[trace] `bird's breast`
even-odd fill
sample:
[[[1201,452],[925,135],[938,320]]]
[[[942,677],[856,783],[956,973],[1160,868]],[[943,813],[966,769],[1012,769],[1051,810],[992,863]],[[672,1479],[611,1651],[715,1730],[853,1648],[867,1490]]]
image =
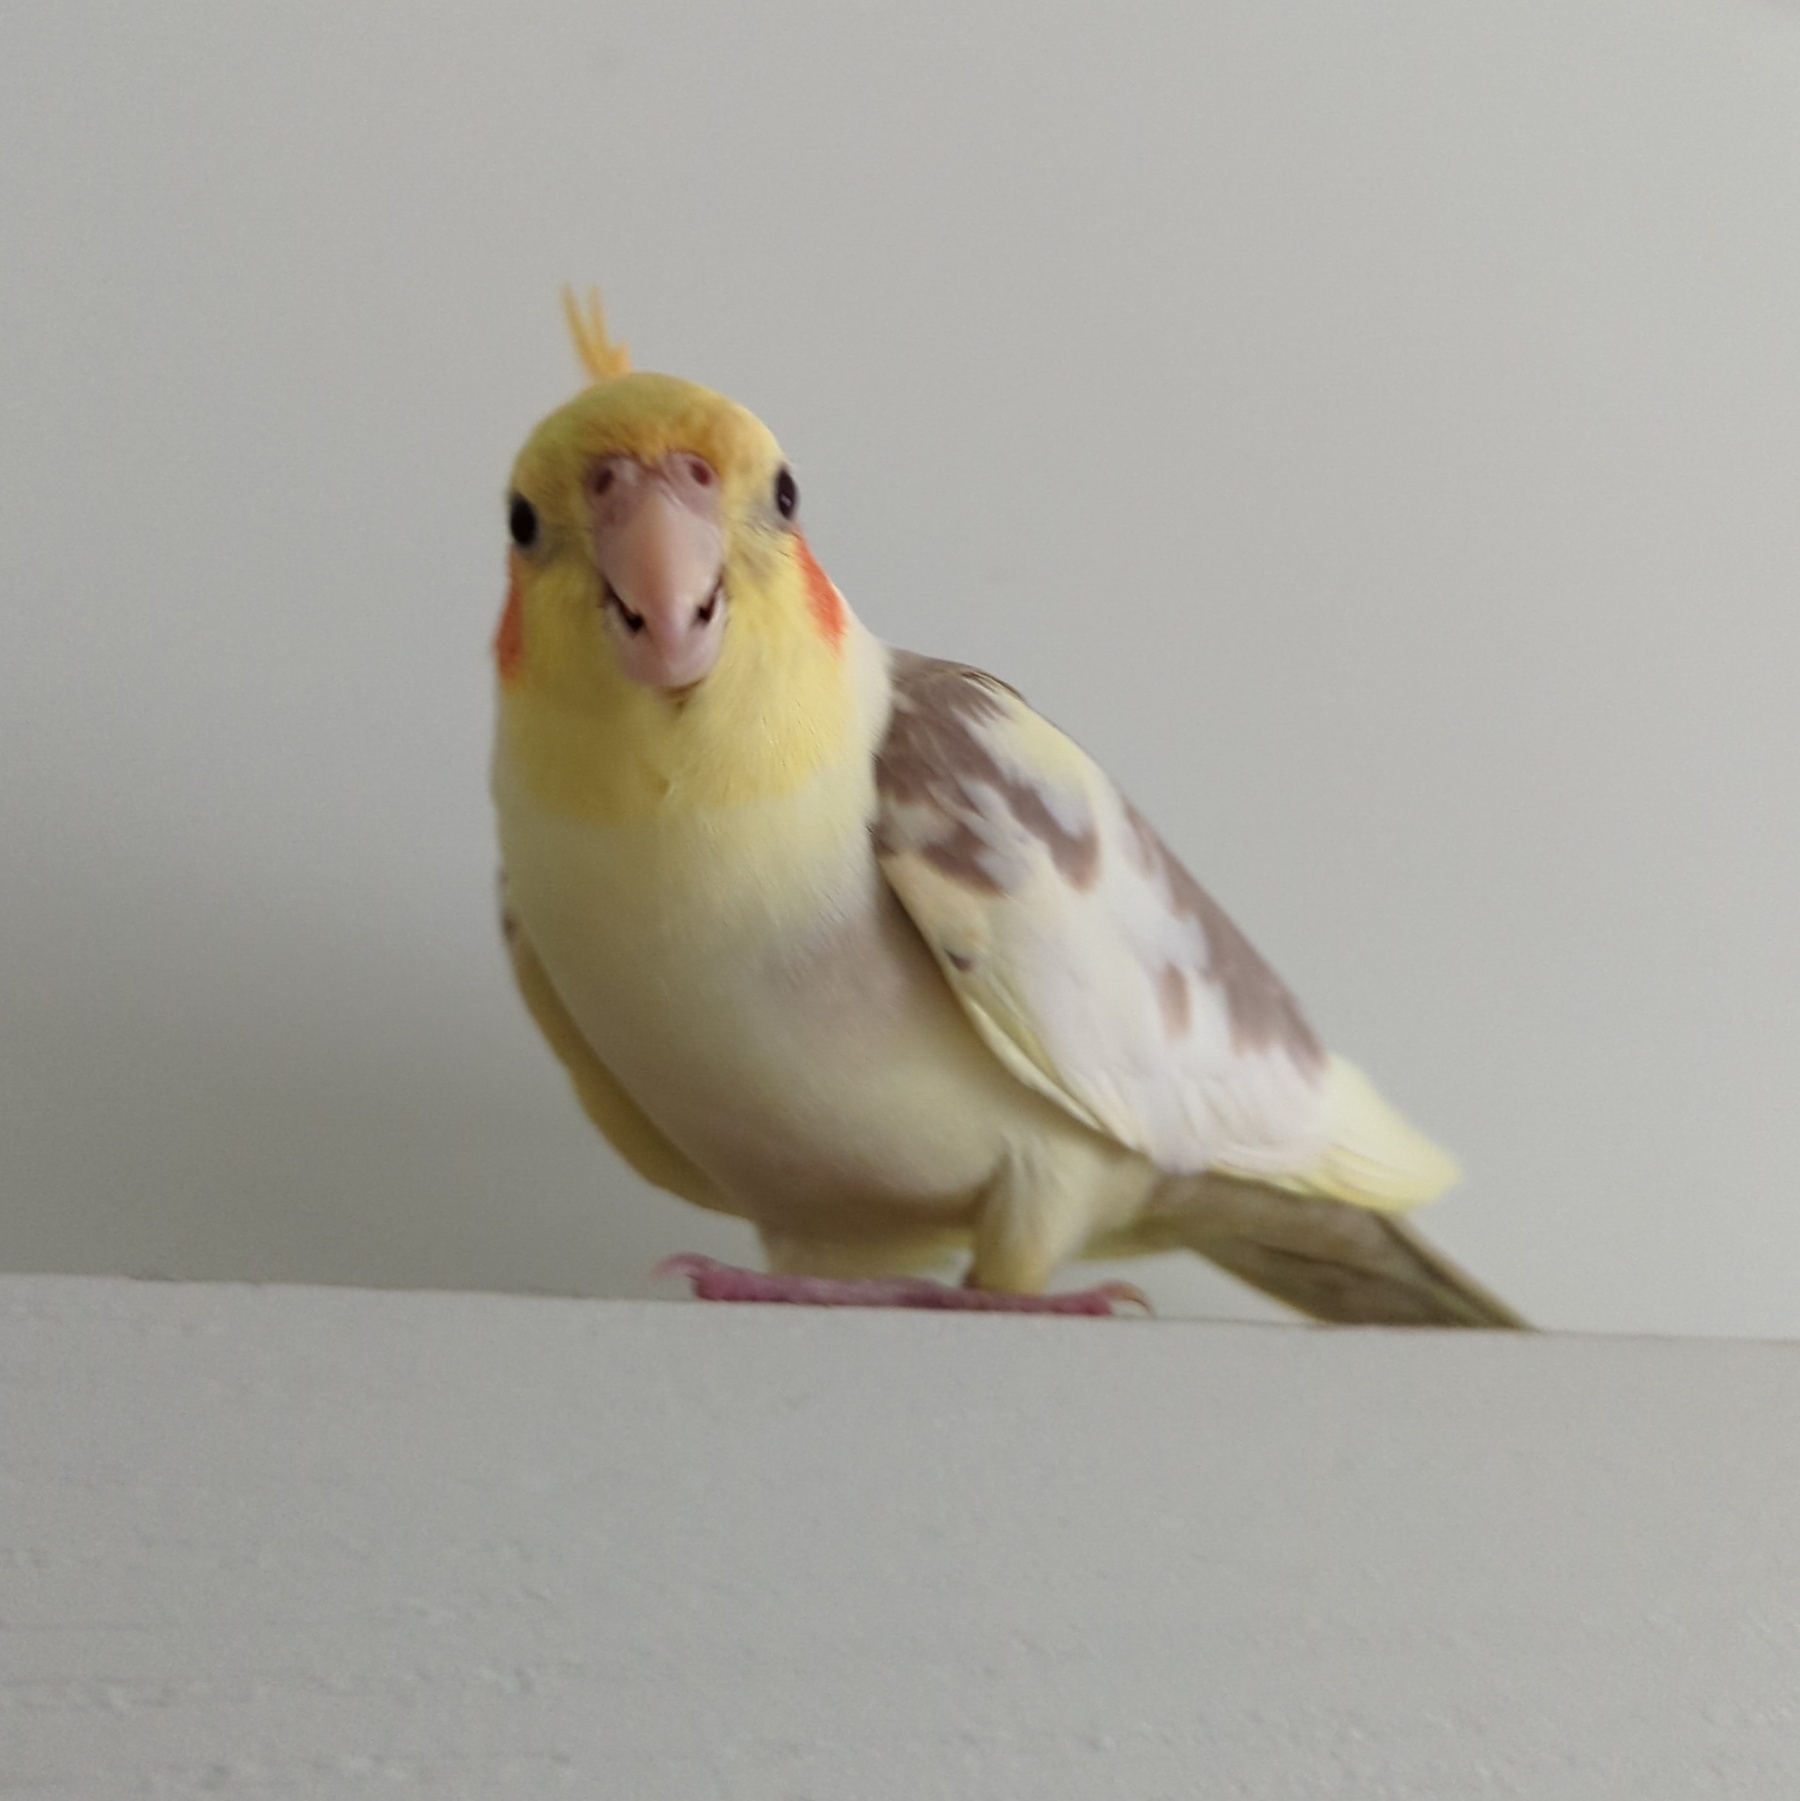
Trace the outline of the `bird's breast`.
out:
[[[598,1056],[671,1140],[728,1191],[751,1198],[760,1219],[788,1205],[803,1211],[853,1196],[951,1212],[970,1203],[1019,1133],[1048,1106],[1011,1079],[975,1037],[919,937],[880,875],[868,838],[873,779],[857,767],[825,771],[801,792],[723,811],[682,810],[614,826],[549,813],[511,781],[502,762],[494,773],[509,902],[569,1010]]]

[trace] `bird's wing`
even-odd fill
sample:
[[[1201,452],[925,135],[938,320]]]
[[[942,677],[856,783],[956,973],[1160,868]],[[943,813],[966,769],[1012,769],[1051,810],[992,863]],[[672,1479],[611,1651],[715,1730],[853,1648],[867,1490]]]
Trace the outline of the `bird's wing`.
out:
[[[1280,979],[1092,760],[1002,683],[968,667],[893,652],[892,715],[877,761],[876,851],[884,871],[979,1034],[1016,1077],[1172,1174],[1217,1169],[1288,1189],[1387,1209],[1428,1201],[1456,1178],[1455,1164],[1390,1109],[1353,1067],[1327,1053]]]
[[[503,890],[501,924],[515,982],[533,1020],[567,1072],[584,1111],[620,1156],[646,1181],[712,1211],[732,1212],[709,1179],[664,1137],[596,1055],[553,986],[521,923],[506,905]]]

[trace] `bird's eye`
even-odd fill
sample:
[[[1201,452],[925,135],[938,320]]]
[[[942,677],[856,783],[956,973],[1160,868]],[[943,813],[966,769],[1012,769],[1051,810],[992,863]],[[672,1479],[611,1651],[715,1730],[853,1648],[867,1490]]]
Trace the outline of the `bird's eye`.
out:
[[[792,520],[797,509],[798,499],[797,485],[789,468],[783,464],[776,477],[774,488],[774,502],[777,510],[783,519]]]
[[[509,512],[509,528],[512,541],[520,548],[529,548],[537,538],[539,526],[537,511],[524,496],[515,493],[511,498]]]

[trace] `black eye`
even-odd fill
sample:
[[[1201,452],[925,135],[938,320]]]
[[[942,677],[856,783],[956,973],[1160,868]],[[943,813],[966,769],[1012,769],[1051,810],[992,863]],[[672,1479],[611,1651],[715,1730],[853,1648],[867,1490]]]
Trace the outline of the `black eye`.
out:
[[[784,465],[777,474],[774,487],[774,500],[777,511],[785,519],[793,519],[798,503],[798,488],[791,471]]]
[[[510,534],[514,544],[521,548],[528,548],[535,542],[538,532],[538,518],[535,508],[522,495],[514,494],[510,499],[509,520]]]

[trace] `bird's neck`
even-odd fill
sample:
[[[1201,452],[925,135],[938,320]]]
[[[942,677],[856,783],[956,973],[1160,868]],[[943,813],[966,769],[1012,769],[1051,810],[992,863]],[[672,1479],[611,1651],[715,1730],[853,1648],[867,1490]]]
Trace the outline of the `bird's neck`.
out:
[[[604,721],[569,717],[503,694],[493,773],[509,886],[546,952],[565,934],[572,944],[589,930],[596,907],[609,911],[618,941],[736,943],[745,932],[779,939],[846,904],[871,869],[868,830],[875,809],[874,750],[886,726],[889,698],[886,649],[853,620],[842,644],[840,683],[830,701],[836,729],[829,738],[817,735],[817,718],[793,730],[784,716],[802,701],[776,690],[758,718],[708,722],[709,736],[615,734]]]
[[[619,825],[678,814],[726,812],[797,792],[838,763],[866,759],[885,716],[885,651],[860,623],[851,618],[840,644],[808,655],[772,654],[769,646],[749,641],[697,689],[679,698],[620,682],[594,704],[585,697],[579,705],[525,685],[500,685],[495,753],[538,806],[552,813]]]

